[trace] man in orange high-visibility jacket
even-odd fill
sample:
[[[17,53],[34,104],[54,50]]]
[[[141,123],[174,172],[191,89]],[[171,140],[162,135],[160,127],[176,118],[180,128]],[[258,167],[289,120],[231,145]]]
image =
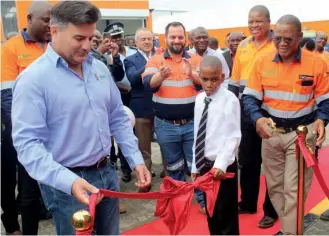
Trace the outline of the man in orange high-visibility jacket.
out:
[[[262,145],[262,155],[268,190],[272,202],[280,218],[281,230],[284,235],[297,233],[297,195],[298,167],[295,148],[296,130],[299,125],[306,125],[309,130],[306,140],[311,144],[320,146],[325,138],[325,125],[329,120],[329,77],[327,73],[327,65],[323,60],[313,53],[299,48],[299,43],[302,38],[301,24],[297,16],[287,15],[280,18],[276,25],[274,40],[277,51],[261,57],[255,62],[242,98],[245,112],[251,119],[256,127],[256,131],[263,140]],[[308,167],[305,171],[305,190],[306,196],[312,180],[312,169]]]
[[[168,175],[174,179],[184,181],[186,180],[185,173],[185,160],[190,170],[193,154],[192,149],[194,138],[194,106],[197,93],[195,85],[200,83],[198,72],[201,58],[197,55],[187,52],[184,47],[186,42],[184,26],[178,22],[172,22],[166,26],[166,36],[167,50],[163,53],[154,55],[147,63],[145,67],[145,71],[142,76],[144,87],[153,91],[152,105],[155,112],[154,127],[164,160],[166,161]],[[197,191],[197,199],[200,203],[200,210],[205,214],[205,207],[202,193]]]
[[[270,29],[270,14],[268,10],[265,6],[255,6],[250,11],[248,17],[248,24],[249,30],[252,35],[241,42],[238,47],[235,57],[231,79],[227,88],[241,98],[244,89],[249,77],[250,71],[256,59],[262,55],[275,50],[272,41],[273,33]],[[259,193],[261,165],[262,161],[261,150],[261,140],[257,134],[252,123],[244,113],[241,101],[242,110],[241,115],[241,127],[242,137],[239,149],[240,182],[241,190],[241,200],[239,203],[239,214],[253,214],[257,212],[258,199]],[[272,204],[266,190],[263,208],[264,214],[263,218],[259,221],[258,226],[262,228],[267,228],[273,226],[276,221],[278,216]]]
[[[21,33],[7,41],[2,45],[1,50],[1,115],[2,130],[1,159],[2,164],[1,169],[1,185],[2,191],[1,198],[1,206],[4,212],[1,218],[7,233],[13,233],[19,231],[19,227],[17,219],[17,214],[15,197],[16,175],[17,154],[12,142],[11,131],[12,88],[18,75],[27,67],[43,54],[51,37],[49,26],[51,4],[46,1],[35,1],[29,8],[27,17],[28,23],[27,29],[23,29]],[[41,196],[38,183],[30,177],[23,166],[19,164],[18,186],[19,196],[18,201],[20,205],[22,220],[22,226],[23,234],[34,235],[38,234],[38,226],[40,215],[41,207],[40,200]]]
[[[323,59],[325,60],[329,69],[329,52],[327,52],[324,48],[326,45],[328,41],[328,35],[326,33],[322,32],[317,32],[315,42],[316,47],[315,52],[318,55]]]

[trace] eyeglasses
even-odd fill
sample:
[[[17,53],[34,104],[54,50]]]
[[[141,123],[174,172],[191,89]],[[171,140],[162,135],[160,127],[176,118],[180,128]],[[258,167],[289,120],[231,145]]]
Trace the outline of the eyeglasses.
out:
[[[287,44],[292,44],[295,39],[294,37],[289,38],[291,37],[276,36],[274,38],[274,43],[278,44],[282,42],[282,41]]]

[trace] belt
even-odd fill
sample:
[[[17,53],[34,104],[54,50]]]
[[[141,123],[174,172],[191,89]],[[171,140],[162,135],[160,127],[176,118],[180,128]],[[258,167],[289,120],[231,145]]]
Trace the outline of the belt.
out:
[[[194,119],[192,118],[185,119],[171,120],[161,118],[157,117],[160,119],[168,123],[175,124],[173,125],[179,126],[184,125],[191,121],[192,120]]]
[[[76,171],[90,169],[99,169],[105,167],[107,163],[110,156],[108,155],[104,157],[103,157],[93,165],[89,166],[83,166],[68,168],[69,169],[73,171]]]
[[[276,127],[275,130],[276,132],[285,134],[288,133],[292,132],[296,130],[296,128],[292,127]]]
[[[295,126],[285,127],[280,127],[280,126],[275,128],[276,132],[285,134],[288,133],[295,131],[296,131],[296,130],[299,125],[293,125]],[[306,124],[302,124],[306,126],[312,123],[308,123]]]

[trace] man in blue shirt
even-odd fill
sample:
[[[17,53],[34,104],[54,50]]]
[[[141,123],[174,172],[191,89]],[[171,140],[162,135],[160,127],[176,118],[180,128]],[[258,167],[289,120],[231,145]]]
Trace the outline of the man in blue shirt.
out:
[[[70,223],[71,215],[78,210],[87,208],[88,200],[88,193],[97,193],[100,188],[119,191],[119,184],[115,168],[107,161],[111,148],[111,136],[114,136],[129,164],[131,169],[135,170],[138,181],[136,185],[141,188],[147,187],[151,181],[151,176],[145,165],[141,154],[138,148],[138,140],[134,135],[129,118],[123,108],[119,92],[106,66],[98,60],[94,60],[89,53],[91,49],[91,42],[100,14],[100,10],[87,1],[61,1],[52,8],[50,28],[52,36],[52,42],[44,54],[20,74],[13,89],[13,104],[12,115],[14,144],[17,151],[19,160],[33,178],[39,181],[42,195],[46,205],[53,214],[57,234],[62,235],[76,234]],[[100,201],[96,210],[96,234],[119,235],[119,199],[107,198]]]

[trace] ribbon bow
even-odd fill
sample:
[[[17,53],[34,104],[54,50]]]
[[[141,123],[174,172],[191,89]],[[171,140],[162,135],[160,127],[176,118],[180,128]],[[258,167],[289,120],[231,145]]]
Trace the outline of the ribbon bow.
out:
[[[206,194],[207,206],[208,215],[212,216],[213,214],[215,204],[220,186],[220,179],[214,179],[212,173],[208,171],[208,173],[198,178],[193,183],[174,180],[169,177],[165,177],[163,182],[160,186],[160,192],[136,193],[126,193],[100,189],[99,193],[92,194],[89,199],[89,209],[93,219],[92,227],[90,229],[83,231],[76,231],[77,235],[92,235],[95,217],[96,202],[98,194],[102,194],[106,197],[136,199],[157,199],[156,208],[154,215],[161,218],[169,229],[171,235],[177,235],[186,227],[191,209],[191,205],[194,193],[194,189],[197,188]],[[233,173],[226,173],[226,178],[233,178],[235,174]]]

